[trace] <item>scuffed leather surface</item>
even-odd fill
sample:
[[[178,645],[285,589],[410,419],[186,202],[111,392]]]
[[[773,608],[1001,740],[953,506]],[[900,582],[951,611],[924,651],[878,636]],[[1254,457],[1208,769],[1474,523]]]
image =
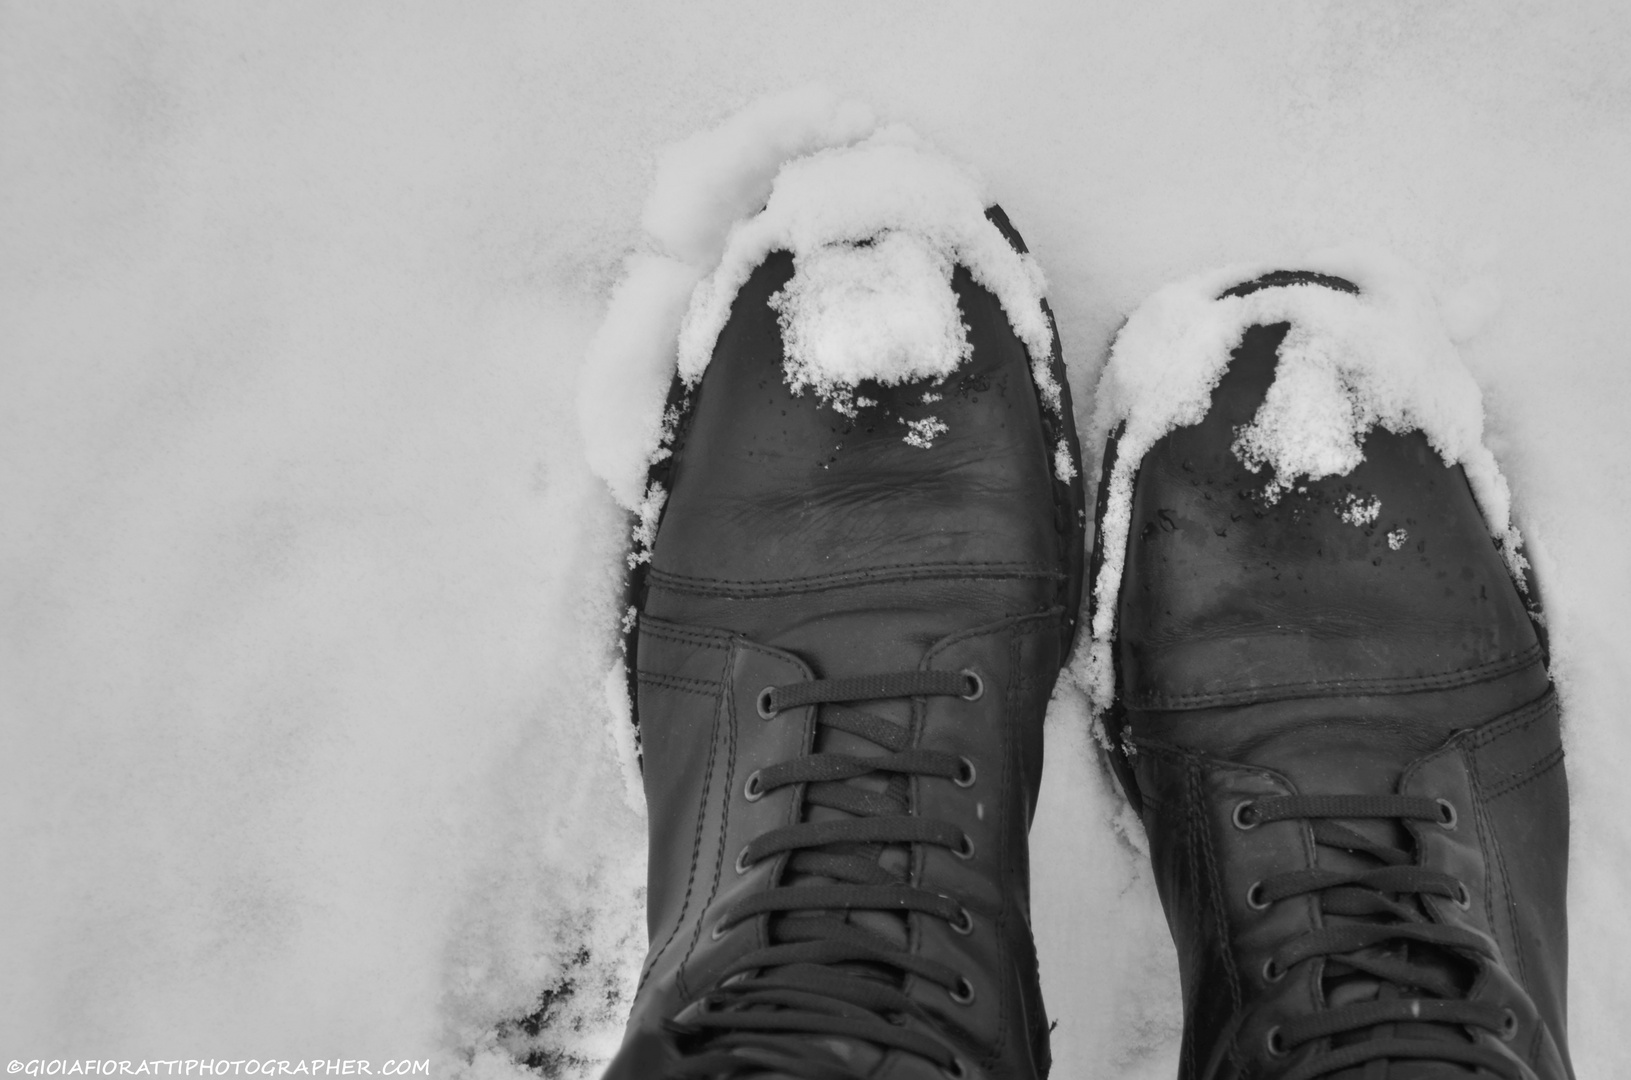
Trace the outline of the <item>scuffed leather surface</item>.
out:
[[[919,579],[945,576],[1046,577],[1059,573],[1063,525],[1054,521],[1051,448],[1045,442],[1027,355],[996,299],[959,268],[953,282],[974,354],[947,379],[888,388],[864,382],[859,392],[878,401],[851,419],[818,402],[812,391],[794,397],[782,376],[784,356],[776,314],[767,301],[792,277],[792,256],[777,251],[754,273],[740,293],[676,444],[671,493],[654,549],[652,584],[743,589],[758,586],[780,594],[807,585],[851,583],[915,572]],[[906,444],[907,422],[934,416],[949,427],[927,450]]]
[[[1365,461],[1347,475],[1303,482],[1270,505],[1263,494],[1270,475],[1248,471],[1230,449],[1236,427],[1251,422],[1272,380],[1280,328],[1252,328],[1217,388],[1204,422],[1168,434],[1142,459],[1136,484],[1118,617],[1125,704],[1136,709],[1187,709],[1285,698],[1448,689],[1500,676],[1540,659],[1532,625],[1459,467],[1447,467],[1419,432],[1400,435],[1376,428],[1364,442]],[[1380,499],[1380,515],[1370,525],[1352,526],[1337,515],[1351,500]],[[1397,527],[1409,534],[1396,551],[1387,538]]]

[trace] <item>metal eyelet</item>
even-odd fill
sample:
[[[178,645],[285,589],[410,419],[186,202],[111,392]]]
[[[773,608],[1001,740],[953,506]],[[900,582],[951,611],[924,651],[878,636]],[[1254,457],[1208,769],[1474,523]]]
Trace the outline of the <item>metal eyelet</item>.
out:
[[[773,704],[775,687],[767,686],[760,691],[756,699],[757,712],[761,719],[768,720],[773,719],[779,711]]]
[[[1277,1025],[1270,1028],[1265,1035],[1265,1046],[1270,1057],[1280,1058],[1286,1056],[1289,1052],[1281,1035],[1281,1027]]]
[[[1251,909],[1260,911],[1265,910],[1271,905],[1271,901],[1263,898],[1263,881],[1255,881],[1248,889],[1246,895],[1246,902]]]
[[[1453,831],[1457,828],[1458,818],[1457,811],[1453,804],[1442,798],[1435,799],[1440,809],[1439,825],[1447,831]]]
[[[717,941],[726,935],[728,929],[722,921],[714,926],[709,935],[711,941]]]
[[[758,801],[766,793],[761,783],[761,770],[754,770],[748,777],[743,790],[744,796],[748,802]]]
[[[1457,907],[1463,910],[1469,910],[1472,902],[1470,891],[1464,883],[1457,882],[1457,895],[1452,899]]]
[[[958,848],[953,849],[953,854],[960,859],[966,860],[973,859],[975,852],[975,846],[973,838],[965,832]]]
[[[1275,962],[1273,957],[1269,957],[1262,966],[1262,975],[1265,981],[1271,983],[1276,983],[1285,977],[1287,970],[1278,966]]]
[[[960,756],[958,772],[953,779],[957,786],[964,788],[972,787],[976,780],[977,774],[974,763],[967,756]]]
[[[960,935],[966,936],[972,933],[975,927],[974,921],[972,916],[965,907],[959,905],[957,919],[950,922],[951,928]]]
[[[1237,804],[1234,809],[1232,816],[1233,823],[1238,830],[1246,831],[1256,827],[1261,823],[1255,819],[1255,814],[1250,810],[1255,801],[1247,799]],[[1253,815],[1248,817],[1248,813]]]
[[[1503,1040],[1510,1042],[1516,1038],[1519,1030],[1519,1022],[1516,1013],[1510,1008],[1505,1008],[1503,1012],[1502,1026],[1498,1036]]]
[[[960,975],[954,988],[947,989],[948,995],[953,1002],[965,1006],[973,1003],[976,996],[975,988],[971,981]]]
[[[978,700],[983,696],[984,690],[983,680],[978,673],[971,669],[964,669],[959,673],[968,681],[969,690],[960,696],[965,700],[972,701]]]
[[[745,874],[750,868],[752,864],[748,860],[748,856],[749,848],[745,845],[736,859],[735,870],[738,875]]]
[[[961,1059],[954,1056],[950,1065],[941,1067],[941,1072],[952,1080],[964,1080],[969,1074]]]

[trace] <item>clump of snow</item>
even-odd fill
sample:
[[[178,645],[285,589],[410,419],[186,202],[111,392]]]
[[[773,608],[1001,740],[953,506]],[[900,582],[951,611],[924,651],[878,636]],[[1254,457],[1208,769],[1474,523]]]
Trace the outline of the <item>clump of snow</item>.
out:
[[[1380,514],[1381,500],[1373,494],[1368,499],[1355,493],[1348,493],[1337,510],[1339,517],[1345,522],[1356,527],[1363,527],[1374,523]]]
[[[949,430],[948,425],[933,415],[921,419],[910,421],[903,420],[908,429],[908,433],[903,440],[909,445],[923,449],[932,449],[933,440]]]
[[[1237,457],[1252,471],[1272,470],[1264,495],[1272,503],[1300,477],[1313,479],[1347,474],[1363,460],[1361,441],[1375,419],[1363,389],[1350,383],[1322,347],[1335,343],[1302,324],[1294,324],[1282,344],[1276,377],[1253,421],[1238,432],[1232,448]]]
[[[627,556],[627,564],[631,569],[650,560],[660,522],[662,508],[666,501],[667,495],[666,489],[659,483],[652,481],[636,509],[636,520],[632,532],[633,547]]]
[[[786,350],[785,377],[796,394],[808,388],[825,398],[866,378],[888,385],[947,375],[972,353],[950,280],[953,268],[949,253],[929,245],[920,235],[891,231],[870,244],[828,244],[798,258],[794,278],[770,300],[778,314]]]
[[[819,285],[844,250],[860,245],[889,248],[889,256],[871,259],[866,268],[919,279],[909,286],[900,282],[877,287],[912,295],[917,308],[933,290],[927,278],[939,277],[948,284],[952,265],[960,263],[998,297],[1013,328],[1037,363],[1051,358],[1051,327],[1043,307],[1044,277],[1034,259],[1016,252],[984,213],[989,202],[982,183],[970,173],[939,154],[903,125],[890,125],[854,146],[829,149],[788,162],[776,177],[764,211],[732,228],[717,269],[698,287],[680,332],[678,365],[681,376],[693,384],[704,371],[735,296],[754,269],[775,249],[791,252],[796,272],[787,292],[796,298],[831,298]],[[949,373],[956,365],[946,349],[903,366],[898,352],[876,352],[864,337],[818,349],[807,347],[798,359],[789,358],[789,380],[820,372],[819,382],[852,385],[862,377],[888,383]],[[796,299],[781,310],[786,324],[816,323],[821,315]],[[868,315],[871,282],[847,294]],[[936,340],[962,331],[953,307]],[[892,234],[906,234],[911,243],[891,242]]]
[[[1102,563],[1093,588],[1093,620],[1086,652],[1072,670],[1089,692],[1096,718],[1111,704],[1115,692],[1112,652],[1117,598],[1128,534],[1133,477],[1143,456],[1167,431],[1201,422],[1211,395],[1247,326],[1288,322],[1274,381],[1253,421],[1241,429],[1232,449],[1249,468],[1268,471],[1265,493],[1271,500],[1303,480],[1346,474],[1361,462],[1364,435],[1376,425],[1395,432],[1420,430],[1446,463],[1463,466],[1492,536],[1500,543],[1515,581],[1523,588],[1526,564],[1520,552],[1521,540],[1510,516],[1510,491],[1483,439],[1482,395],[1447,334],[1432,293],[1419,273],[1390,256],[1371,249],[1337,249],[1303,260],[1301,266],[1355,282],[1359,295],[1311,285],[1266,288],[1243,296],[1219,297],[1226,289],[1276,268],[1267,266],[1232,266],[1162,288],[1137,309],[1118,334],[1100,380],[1090,445],[1100,445],[1121,425],[1103,516]],[[1346,509],[1362,518],[1358,505]]]
[[[1054,455],[1054,471],[1058,480],[1068,483],[1076,478],[1078,471],[1075,458],[1067,441],[1062,438],[1056,444]]]
[[[1389,531],[1385,536],[1390,550],[1397,551],[1402,548],[1408,539],[1408,530],[1401,526]]]

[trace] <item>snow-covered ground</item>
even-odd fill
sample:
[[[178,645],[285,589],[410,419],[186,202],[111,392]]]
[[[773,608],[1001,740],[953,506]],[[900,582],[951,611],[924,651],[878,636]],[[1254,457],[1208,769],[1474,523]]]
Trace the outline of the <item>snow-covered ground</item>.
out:
[[[11,1058],[434,1058],[436,1072],[506,1078],[529,1053],[546,1075],[589,1076],[614,1044],[642,947],[643,818],[625,781],[609,694],[626,516],[591,467],[575,404],[583,360],[640,228],[660,149],[767,95],[815,80],[918,132],[985,177],[1046,271],[1084,428],[1110,333],[1160,285],[1222,263],[1270,262],[1346,242],[1385,247],[1425,273],[1486,397],[1487,427],[1547,597],[1574,784],[1571,1035],[1581,1077],[1631,1070],[1617,1011],[1630,992],[1630,736],[1618,679],[1631,668],[1631,464],[1631,212],[1631,10],[1615,2],[982,4],[514,3],[0,3],[0,992],[0,1057]],[[1036,918],[1061,1078],[1164,1077],[1175,1057],[1175,965],[1136,839],[1090,751],[1082,697],[1056,702],[1036,843]]]

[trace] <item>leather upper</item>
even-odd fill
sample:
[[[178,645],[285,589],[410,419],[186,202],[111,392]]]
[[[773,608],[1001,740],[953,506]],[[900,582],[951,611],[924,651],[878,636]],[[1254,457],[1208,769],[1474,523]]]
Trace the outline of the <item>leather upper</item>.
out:
[[[1282,325],[1248,329],[1202,423],[1168,433],[1139,463],[1117,618],[1118,703],[1107,723],[1118,746],[1116,769],[1148,828],[1157,880],[1179,955],[1186,1015],[1181,1075],[1209,1080],[1285,1076],[1355,1037],[1329,1038],[1276,1054],[1276,1028],[1390,990],[1320,958],[1264,969],[1324,927],[1379,918],[1330,915],[1313,893],[1263,904],[1260,883],[1302,871],[1358,872],[1362,857],[1317,841],[1312,820],[1277,820],[1242,829],[1236,816],[1242,803],[1292,796],[1400,796],[1445,801],[1458,811],[1454,830],[1423,821],[1356,819],[1339,823],[1370,840],[1412,853],[1410,866],[1462,882],[1468,903],[1433,895],[1415,900],[1427,921],[1486,943],[1478,948],[1414,947],[1453,980],[1468,980],[1466,999],[1513,1013],[1512,1032],[1396,1023],[1394,1035],[1472,1042],[1508,1062],[1515,1075],[1560,1080],[1570,1075],[1564,1043],[1568,813],[1557,707],[1534,629],[1459,467],[1446,467],[1421,435],[1373,431],[1364,444],[1365,461],[1347,475],[1299,483],[1275,500],[1230,450],[1236,428],[1251,421],[1272,380]],[[1318,1075],[1411,1080],[1469,1075],[1457,1065],[1395,1059],[1382,1074],[1351,1068]],[[1351,510],[1380,502],[1371,522]]]
[[[750,799],[745,780],[755,772],[806,754],[878,755],[878,746],[820,723],[823,706],[801,706],[763,719],[755,705],[763,688],[898,671],[976,671],[984,689],[975,701],[951,695],[863,702],[856,706],[910,732],[912,748],[964,758],[976,772],[970,785],[939,777],[863,777],[849,782],[864,791],[907,790],[912,814],[962,829],[972,855],[926,844],[884,845],[879,864],[968,911],[971,933],[929,915],[855,912],[850,920],[968,978],[974,1000],[961,1003],[931,979],[908,975],[901,986],[923,1011],[901,1022],[956,1047],[969,1076],[1016,1078],[1046,1075],[1048,1038],[1030,929],[1026,839],[1042,770],[1042,718],[1073,629],[1081,578],[1081,490],[1053,475],[1053,448],[1070,432],[1068,390],[1062,419],[1047,414],[1032,383],[1029,358],[994,297],[959,268],[952,279],[974,354],[947,379],[888,388],[863,382],[857,392],[872,400],[848,417],[812,394],[794,396],[783,381],[780,327],[767,301],[792,276],[792,257],[778,251],[757,269],[740,292],[700,385],[671,397],[683,413],[669,459],[652,476],[669,491],[649,563],[635,582],[638,625],[631,643],[650,830],[648,922],[651,943],[624,1044],[607,1077],[659,1077],[683,1057],[669,1024],[689,1019],[735,960],[770,943],[773,914],[724,924],[732,905],[790,881],[786,854],[738,870],[738,855],[751,841],[777,827],[843,816],[805,803],[804,784]],[[860,1075],[909,1078],[947,1075],[912,1053],[824,1037],[820,1044]],[[927,450],[905,443],[906,422],[930,415],[947,426]]]

